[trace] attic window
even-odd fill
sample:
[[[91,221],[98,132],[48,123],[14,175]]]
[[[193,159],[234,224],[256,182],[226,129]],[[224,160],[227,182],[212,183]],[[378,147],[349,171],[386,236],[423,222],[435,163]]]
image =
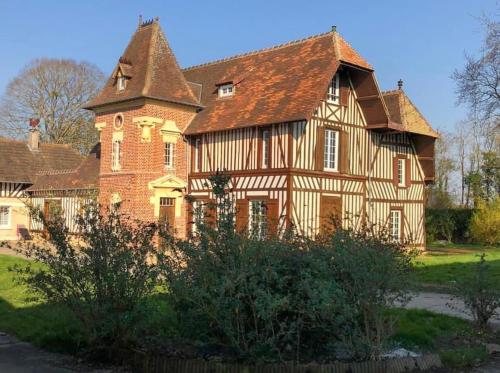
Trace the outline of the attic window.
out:
[[[336,74],[332,79],[329,85],[327,95],[327,102],[337,104],[339,103],[339,84],[340,86],[339,78],[339,74]]]
[[[233,95],[234,93],[234,86],[231,82],[230,84],[226,84],[219,86],[218,91],[218,93],[219,97],[228,97]]]
[[[124,76],[120,75],[117,78],[117,90],[119,91],[123,91],[125,89],[126,83],[126,78]]]

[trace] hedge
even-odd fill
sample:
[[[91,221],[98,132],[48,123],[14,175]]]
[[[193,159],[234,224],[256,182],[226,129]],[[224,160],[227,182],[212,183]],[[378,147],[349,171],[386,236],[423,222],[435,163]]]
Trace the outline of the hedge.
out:
[[[434,209],[428,208],[426,211],[426,230],[427,242],[432,242],[440,240],[444,240],[455,243],[462,243],[469,242],[470,240],[469,228],[474,210],[466,208],[444,208]]]

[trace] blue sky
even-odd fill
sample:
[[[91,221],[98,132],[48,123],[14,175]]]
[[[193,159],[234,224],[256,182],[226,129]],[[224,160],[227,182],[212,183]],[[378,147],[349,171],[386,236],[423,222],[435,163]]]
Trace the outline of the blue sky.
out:
[[[375,67],[377,78],[382,89],[394,89],[398,79],[403,78],[405,91],[434,127],[443,130],[451,130],[453,124],[465,116],[465,110],[455,106],[454,82],[449,78],[453,71],[464,64],[464,52],[475,53],[479,50],[484,32],[477,18],[484,12],[494,14],[496,7],[496,0],[431,0],[325,1],[265,0],[247,1],[130,1],[126,0],[60,1],[53,0],[35,1],[12,1],[0,0],[0,12],[2,23],[0,30],[0,89],[2,93],[10,80],[31,60],[38,57],[69,58],[94,63],[109,75],[137,25],[137,18],[140,13],[145,19],[159,16],[161,24],[181,66],[188,66],[235,54],[262,48],[327,31],[334,25],[347,41]]]

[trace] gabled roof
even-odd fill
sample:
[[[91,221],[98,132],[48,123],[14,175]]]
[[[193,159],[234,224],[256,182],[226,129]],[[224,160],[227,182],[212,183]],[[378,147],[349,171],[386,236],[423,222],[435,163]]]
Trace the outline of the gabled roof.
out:
[[[35,151],[30,150],[27,143],[6,138],[0,136],[0,181],[8,182],[27,183],[33,183],[35,177],[38,172],[49,171],[73,170],[81,162],[82,158],[76,151],[67,145],[53,144],[40,144],[40,148]]]
[[[95,145],[89,154],[80,164],[76,169],[65,171],[60,171],[42,172],[37,175],[33,185],[28,188],[27,191],[44,191],[77,190],[93,190],[98,188],[99,175],[100,169],[100,143]]]
[[[331,78],[341,63],[358,67],[368,72],[372,72],[372,68],[337,32],[333,31],[297,41],[184,69],[184,75],[189,82],[202,84],[201,103],[206,107],[197,114],[186,130],[186,134],[192,134],[250,126],[309,119],[323,97]],[[235,93],[232,97],[219,98],[217,94],[217,85],[233,81]]]
[[[404,131],[408,132],[432,137],[436,138],[440,136],[431,126],[428,122],[406,95],[403,90],[394,90],[382,92],[385,103],[389,112],[390,118],[393,122],[400,123],[403,127]]]
[[[184,77],[163,33],[157,20],[141,23],[133,35],[123,55],[118,62],[114,71],[109,78],[99,95],[85,106],[90,109],[110,103],[145,97],[194,106],[200,106],[198,101]],[[125,76],[130,77],[127,81],[126,88],[118,93],[116,85],[116,74],[119,68]]]

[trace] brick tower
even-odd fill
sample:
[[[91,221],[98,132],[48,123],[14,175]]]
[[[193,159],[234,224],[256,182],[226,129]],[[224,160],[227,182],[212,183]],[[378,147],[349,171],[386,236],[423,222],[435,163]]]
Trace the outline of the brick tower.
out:
[[[188,144],[183,138],[182,134],[201,106],[192,89],[184,77],[163,33],[157,19],[145,22],[140,22],[127,47],[99,95],[85,107],[95,112],[95,126],[100,131],[101,155],[99,191],[99,201],[103,207],[115,208],[118,204],[124,213],[132,213],[133,217],[146,221],[168,220],[175,228],[179,236],[184,236],[186,231],[186,208],[184,198],[186,191],[188,176]]]

